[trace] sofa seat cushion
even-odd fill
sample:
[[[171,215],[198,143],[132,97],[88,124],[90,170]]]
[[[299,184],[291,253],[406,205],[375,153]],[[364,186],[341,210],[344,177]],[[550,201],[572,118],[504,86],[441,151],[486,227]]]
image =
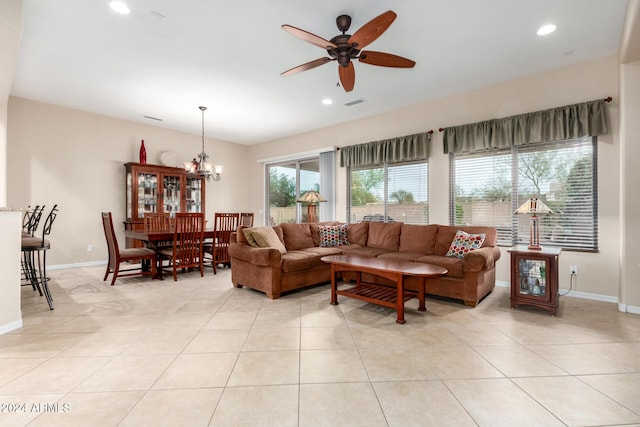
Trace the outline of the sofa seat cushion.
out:
[[[304,250],[305,251],[288,251],[286,254],[282,255],[282,271],[285,273],[302,271],[320,267],[325,267],[328,265],[320,260],[323,255]]]
[[[382,254],[377,257],[379,258],[390,259],[404,261],[414,261],[424,256],[424,253],[414,252],[388,252]]]
[[[319,247],[309,248],[304,251],[305,252],[316,254],[322,256],[335,255],[339,255],[343,253],[343,250],[341,246],[337,246],[333,247]]]
[[[294,251],[314,247],[314,242],[311,234],[311,230],[309,224],[295,224],[283,223],[279,225],[283,230],[284,243],[288,251]]]
[[[350,244],[342,247],[343,253],[347,255],[354,255],[368,257],[376,257],[384,253],[389,252],[379,248],[375,248],[367,246],[362,246],[354,244]]]
[[[463,277],[463,260],[459,258],[441,256],[433,255],[428,255],[416,259],[417,262],[421,262],[435,265],[440,266],[446,268],[448,272],[447,276],[454,277]]]

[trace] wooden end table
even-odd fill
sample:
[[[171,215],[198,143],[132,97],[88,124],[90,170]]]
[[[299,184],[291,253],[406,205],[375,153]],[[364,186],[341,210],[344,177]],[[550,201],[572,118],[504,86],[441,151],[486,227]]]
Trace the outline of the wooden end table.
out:
[[[322,257],[321,260],[331,264],[331,305],[338,305],[337,294],[353,298],[387,307],[397,309],[397,323],[404,324],[404,303],[417,296],[415,292],[406,290],[404,286],[404,278],[413,276],[420,278],[420,285],[417,294],[419,302],[419,311],[426,311],[425,301],[426,283],[426,278],[439,277],[447,274],[448,270],[442,267],[426,263],[379,258],[372,258],[350,255],[333,255]],[[337,289],[337,273],[347,271],[356,273],[356,282],[354,287],[341,290]],[[396,285],[396,290],[390,287],[361,281],[361,273],[368,273],[394,281]]]
[[[555,317],[559,301],[558,278],[558,259],[562,248],[546,247],[538,250],[529,248],[523,244],[508,249],[511,255],[511,309],[519,305],[527,305],[539,307],[548,311]]]

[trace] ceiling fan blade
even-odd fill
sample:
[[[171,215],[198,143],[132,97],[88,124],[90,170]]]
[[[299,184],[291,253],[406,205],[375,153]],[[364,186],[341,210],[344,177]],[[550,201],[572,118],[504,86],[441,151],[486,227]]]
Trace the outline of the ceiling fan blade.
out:
[[[349,62],[349,65],[346,67],[339,65],[339,75],[341,83],[345,91],[349,92],[353,90],[355,83],[355,70],[352,62]]]
[[[415,61],[396,55],[382,52],[370,51],[362,51],[359,56],[359,61],[368,64],[387,67],[408,68],[414,67]]]
[[[359,29],[349,38],[348,43],[355,46],[358,50],[362,50],[366,46],[375,40],[386,31],[389,26],[390,26],[397,16],[395,12],[390,10],[373,19],[364,25]]]
[[[306,63],[295,67],[281,73],[282,76],[286,76],[311,69],[317,67],[333,60],[330,58],[324,57]]]
[[[306,31],[286,24],[281,26],[284,30],[297,37],[305,41],[320,47],[324,49],[333,48],[337,48],[337,45],[321,37]]]

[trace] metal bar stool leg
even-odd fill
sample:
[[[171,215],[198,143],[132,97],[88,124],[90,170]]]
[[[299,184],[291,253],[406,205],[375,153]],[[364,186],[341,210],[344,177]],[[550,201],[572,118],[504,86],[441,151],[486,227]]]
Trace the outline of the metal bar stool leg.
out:
[[[48,284],[48,278],[46,274],[46,249],[42,250],[38,250],[38,265],[39,281],[41,288],[44,292],[44,295],[47,300],[50,310],[54,309],[53,301]]]

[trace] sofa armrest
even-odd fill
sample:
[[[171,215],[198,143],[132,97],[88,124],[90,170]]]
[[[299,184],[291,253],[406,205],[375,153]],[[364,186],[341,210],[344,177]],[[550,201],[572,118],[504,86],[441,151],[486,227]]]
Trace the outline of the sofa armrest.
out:
[[[259,266],[269,266],[279,268],[282,263],[282,257],[280,252],[274,248],[259,248],[240,243],[231,242],[229,246],[228,253],[231,258],[237,258],[252,264]]]
[[[500,250],[496,247],[482,247],[482,248],[466,253],[463,259],[463,272],[474,272],[489,269],[494,267],[496,261],[500,258],[501,254]]]

